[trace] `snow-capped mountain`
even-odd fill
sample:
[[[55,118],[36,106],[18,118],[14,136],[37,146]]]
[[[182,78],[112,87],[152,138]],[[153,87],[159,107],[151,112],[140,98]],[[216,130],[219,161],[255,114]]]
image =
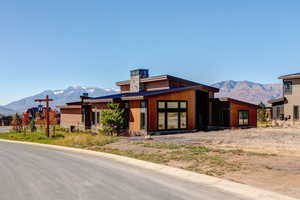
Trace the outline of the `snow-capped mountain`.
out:
[[[38,105],[38,103],[34,102],[34,100],[39,98],[43,98],[47,95],[55,101],[51,102],[51,106],[63,105],[68,102],[78,101],[80,100],[80,96],[84,93],[88,93],[90,97],[95,97],[107,95],[112,94],[119,92],[119,89],[111,88],[106,89],[94,87],[73,86],[67,88],[63,90],[48,90],[40,93],[33,96],[27,97],[23,99],[10,103],[2,107],[19,112],[23,112],[27,110],[27,109]],[[0,113],[5,114],[7,113],[2,113],[0,109]]]
[[[102,96],[112,94],[118,93],[120,89],[112,88],[108,88],[106,89],[94,87],[73,86],[63,90],[48,90],[33,96],[28,97],[8,104],[4,106],[0,106],[0,114],[9,115],[13,114],[17,112],[24,112],[28,108],[39,105],[33,101],[38,98],[43,98],[48,95],[55,100],[51,102],[51,106],[63,105],[68,102],[79,101],[79,97],[84,93],[88,93],[92,97]],[[267,103],[268,100],[282,96],[282,84],[263,84],[246,81],[234,81],[230,80],[228,81],[224,81],[211,85],[214,87],[220,88],[220,92],[216,94],[216,97],[229,97],[252,103],[258,104],[261,102]]]

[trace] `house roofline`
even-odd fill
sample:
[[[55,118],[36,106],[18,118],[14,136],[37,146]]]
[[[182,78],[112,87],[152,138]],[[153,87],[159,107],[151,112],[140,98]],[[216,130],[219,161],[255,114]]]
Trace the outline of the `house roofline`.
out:
[[[295,79],[300,78],[300,73],[296,73],[292,74],[285,75],[278,77],[278,79],[286,80],[287,79]]]
[[[260,107],[256,104],[251,103],[235,99],[227,97],[222,97],[220,98],[216,98],[219,99],[221,101],[236,102],[237,103],[251,105],[249,106],[258,107],[256,108]]]
[[[281,97],[281,98],[272,99],[267,102],[270,104],[284,102],[286,101],[286,98],[285,97]]]
[[[141,79],[141,82],[144,83],[156,81],[165,80],[172,80],[179,81],[184,83],[191,84],[197,86],[195,85],[200,85],[207,88],[207,89],[215,92],[219,92],[219,89],[217,88],[206,85],[191,81],[177,77],[169,75],[162,75],[158,76],[154,76],[147,78],[145,78]],[[128,85],[130,84],[130,80],[126,80],[124,81],[120,81],[116,83],[117,86],[121,86]]]

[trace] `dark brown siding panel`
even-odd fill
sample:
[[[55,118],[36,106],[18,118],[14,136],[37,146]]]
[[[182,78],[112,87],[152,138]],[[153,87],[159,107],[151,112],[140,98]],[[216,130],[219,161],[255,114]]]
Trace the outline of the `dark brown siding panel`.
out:
[[[237,127],[239,126],[238,121],[238,116],[239,110],[242,110],[249,111],[249,126],[254,127],[258,126],[257,125],[257,108],[253,106],[250,106],[241,104],[233,103],[232,101],[231,106],[231,126],[233,127]]]
[[[163,81],[159,81],[144,83],[144,87],[145,91],[158,90],[162,89],[166,89],[169,88],[169,84],[168,80],[161,80]]]

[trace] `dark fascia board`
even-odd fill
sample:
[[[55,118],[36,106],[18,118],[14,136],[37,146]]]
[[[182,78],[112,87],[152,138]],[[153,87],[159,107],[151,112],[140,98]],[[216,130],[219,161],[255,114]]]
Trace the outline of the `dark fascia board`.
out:
[[[216,92],[219,92],[219,90],[220,89],[209,86],[195,82],[184,79],[169,75],[163,75],[159,76],[155,76],[147,78],[141,79],[141,81],[142,83],[149,82],[164,80],[171,80],[178,81],[184,83],[190,84],[196,86],[196,85],[204,87],[208,90]],[[121,86],[128,85],[130,84],[130,80],[125,80],[127,81],[121,81],[116,83],[117,86]]]
[[[141,79],[141,82],[149,82],[163,80],[167,80],[168,75],[162,75],[158,76],[154,76],[147,78],[145,78]],[[116,83],[117,86],[129,85],[130,84],[130,80],[124,80],[126,81],[121,81]]]
[[[77,101],[75,102],[71,102],[65,103],[68,105],[81,105],[83,103],[81,101]]]
[[[282,98],[272,99],[267,102],[270,104],[283,102],[284,103],[286,99],[284,97],[280,97]]]
[[[173,88],[173,90],[168,90],[155,93],[150,93],[152,94],[145,95],[145,97],[158,95],[163,94],[171,93],[176,92],[178,92],[186,90],[206,90],[208,89],[200,85],[195,85],[197,86],[191,86],[179,88]]]
[[[258,108],[259,106],[258,105],[243,101],[227,97],[222,97],[217,99],[219,99],[219,100],[224,102],[225,101],[232,102],[240,104],[244,104]]]
[[[112,102],[115,100],[111,98],[107,98],[109,99],[88,99],[84,100],[84,103],[107,103]]]
[[[144,98],[144,96],[133,96],[131,97],[123,97],[120,99],[125,100],[143,100]]]
[[[278,79],[286,80],[287,79],[295,79],[300,78],[300,73],[294,73],[296,74],[291,74],[278,77]]]
[[[62,109],[80,109],[81,107],[81,105],[68,105],[66,106],[56,106],[57,108]]]

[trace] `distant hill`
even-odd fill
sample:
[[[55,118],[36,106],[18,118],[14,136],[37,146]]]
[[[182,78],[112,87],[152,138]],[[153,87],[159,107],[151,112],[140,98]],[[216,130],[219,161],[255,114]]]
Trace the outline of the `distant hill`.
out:
[[[282,85],[280,84],[263,84],[247,81],[239,81],[227,80],[229,81],[224,81],[213,84],[212,86],[220,89],[220,92],[216,94],[216,97],[229,97],[244,101],[251,103],[259,104],[261,102],[265,103],[266,105],[268,100],[282,96]]]
[[[39,104],[34,102],[34,100],[38,98],[43,98],[47,95],[55,101],[51,102],[51,106],[63,105],[68,102],[76,101],[80,101],[80,96],[84,93],[88,93],[90,97],[94,97],[106,95],[113,94],[118,92],[118,89],[105,89],[94,87],[90,87],[76,86],[74,87],[68,87],[67,89],[61,90],[48,90],[40,93],[33,96],[27,97],[17,101],[8,104],[2,107],[9,110],[13,110],[21,113],[27,110],[27,109],[38,105]],[[0,109],[0,113],[5,114],[1,112],[1,110]]]
[[[3,106],[0,106],[0,116],[4,115],[4,116],[8,115],[12,115],[16,113],[17,111],[10,109],[7,108]]]

